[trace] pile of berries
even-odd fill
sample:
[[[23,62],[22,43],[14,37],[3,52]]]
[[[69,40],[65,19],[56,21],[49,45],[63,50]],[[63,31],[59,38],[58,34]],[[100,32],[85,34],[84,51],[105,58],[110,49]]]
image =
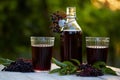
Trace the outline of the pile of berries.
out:
[[[34,72],[32,65],[33,64],[29,61],[22,59],[18,59],[14,62],[11,62],[10,65],[7,66],[2,69],[2,71],[7,71],[20,72]]]
[[[79,67],[79,71],[77,72],[77,76],[86,76],[84,77],[88,76],[86,77],[90,76],[94,76],[93,77],[97,76],[101,76],[104,75],[101,70],[95,68],[88,64],[81,64]]]
[[[53,32],[60,33],[61,31],[61,29],[59,25],[59,20],[65,19],[66,17],[66,13],[61,11],[62,12],[58,11],[51,14],[51,23],[50,27],[52,31]]]

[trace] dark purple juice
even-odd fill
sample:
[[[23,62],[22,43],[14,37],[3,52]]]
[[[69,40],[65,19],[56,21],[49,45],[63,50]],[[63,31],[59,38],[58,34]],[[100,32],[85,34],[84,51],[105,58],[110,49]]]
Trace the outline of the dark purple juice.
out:
[[[81,31],[63,31],[61,37],[61,61],[64,61],[74,59],[80,60],[78,61],[82,62],[82,35]]]
[[[106,63],[107,59],[108,49],[108,47],[102,46],[88,46],[87,49],[87,60],[88,64],[93,64],[98,61],[102,61]]]
[[[50,70],[51,66],[51,63],[52,51],[53,46],[47,45],[39,45],[35,46],[32,46],[32,62],[34,70]]]

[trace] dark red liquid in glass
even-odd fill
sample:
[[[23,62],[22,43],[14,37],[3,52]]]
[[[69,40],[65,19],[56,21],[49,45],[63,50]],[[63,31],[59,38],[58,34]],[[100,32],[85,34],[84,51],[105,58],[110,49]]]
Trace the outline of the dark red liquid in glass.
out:
[[[51,66],[51,63],[52,51],[53,46],[47,45],[42,45],[38,46],[32,46],[32,62],[34,70],[50,70]]]
[[[81,31],[63,31],[61,37],[61,61],[67,61],[65,60],[75,59],[80,60],[78,61],[82,62],[82,35]]]
[[[98,61],[102,61],[106,63],[107,59],[108,49],[108,47],[96,46],[91,46],[87,47],[87,60],[88,64],[93,64]]]

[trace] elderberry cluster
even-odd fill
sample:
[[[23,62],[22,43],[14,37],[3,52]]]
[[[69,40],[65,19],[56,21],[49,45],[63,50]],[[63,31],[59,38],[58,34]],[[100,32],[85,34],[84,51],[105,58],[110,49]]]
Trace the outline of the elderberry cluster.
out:
[[[60,33],[61,31],[61,29],[59,25],[59,20],[65,19],[66,18],[66,14],[63,12],[58,11],[51,14],[51,19],[52,23],[51,23],[50,27],[52,31],[53,32]]]
[[[102,76],[103,74],[101,70],[95,68],[90,65],[86,64],[81,64],[79,67],[80,72],[77,73],[77,76]]]
[[[20,72],[34,72],[33,68],[32,67],[32,63],[23,59],[18,59],[14,62],[11,62],[10,65],[9,65],[2,69],[2,71],[7,71]]]

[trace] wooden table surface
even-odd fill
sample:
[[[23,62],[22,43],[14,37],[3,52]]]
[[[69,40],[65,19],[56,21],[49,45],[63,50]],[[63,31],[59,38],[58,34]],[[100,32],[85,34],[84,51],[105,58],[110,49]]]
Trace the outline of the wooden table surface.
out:
[[[111,67],[114,71],[115,70],[118,75],[119,76],[107,75],[96,77],[82,77],[74,75],[69,75],[61,76],[56,73],[54,74],[50,74],[47,72],[42,72],[28,73],[14,72],[7,72],[3,71],[5,72],[1,71],[1,69],[5,66],[1,65],[0,64],[0,80],[120,80],[120,69],[119,68]],[[55,64],[52,64],[52,68],[50,69],[53,69],[57,67]]]

